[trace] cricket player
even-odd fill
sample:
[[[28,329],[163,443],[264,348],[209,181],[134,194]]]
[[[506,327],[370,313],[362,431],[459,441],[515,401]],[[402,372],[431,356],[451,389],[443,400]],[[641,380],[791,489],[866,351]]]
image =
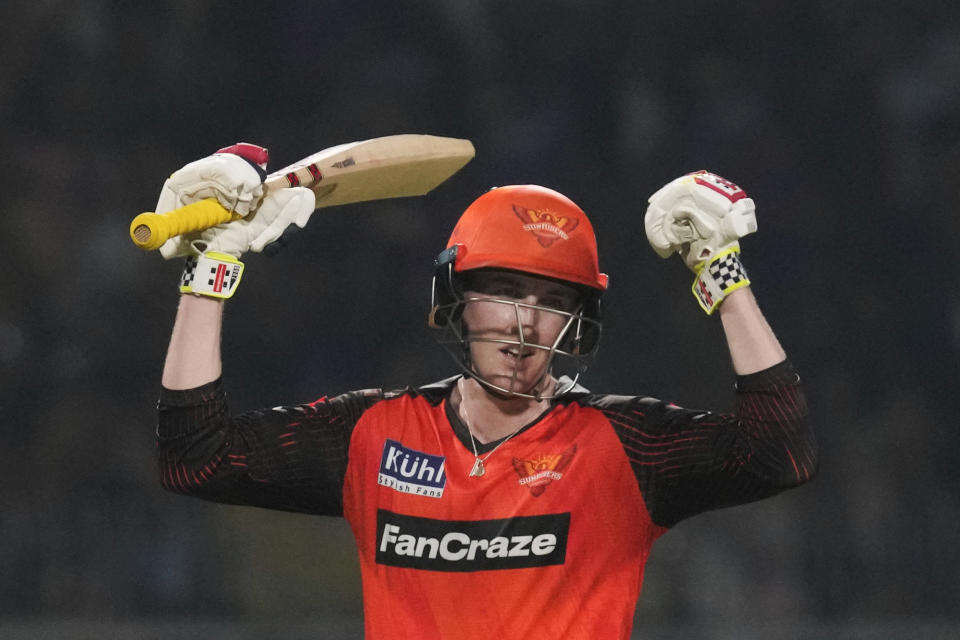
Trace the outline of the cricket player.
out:
[[[687,409],[643,395],[609,395],[589,391],[581,377],[600,344],[601,300],[609,279],[600,271],[594,231],[584,211],[564,195],[541,186],[515,185],[491,189],[467,207],[435,262],[429,323],[458,366],[457,374],[424,386],[337,392],[305,404],[231,415],[221,377],[220,337],[224,300],[237,290],[236,266],[242,253],[261,250],[291,223],[305,224],[315,206],[312,192],[301,188],[282,189],[262,199],[263,157],[249,144],[196,161],[175,172],[163,187],[157,211],[165,211],[211,195],[245,218],[167,242],[160,250],[166,258],[186,256],[180,302],[162,377],[158,429],[161,482],[168,490],[213,501],[346,518],[355,536],[362,574],[367,639],[628,639],[646,562],[655,541],[679,522],[704,511],[759,500],[809,481],[817,470],[816,447],[798,377],[758,306],[740,257],[739,238],[756,230],[754,203],[737,185],[706,171],[679,177],[653,194],[644,220],[648,240],[660,256],[678,255],[694,274],[693,301],[722,324],[732,363],[735,400],[729,413]]]

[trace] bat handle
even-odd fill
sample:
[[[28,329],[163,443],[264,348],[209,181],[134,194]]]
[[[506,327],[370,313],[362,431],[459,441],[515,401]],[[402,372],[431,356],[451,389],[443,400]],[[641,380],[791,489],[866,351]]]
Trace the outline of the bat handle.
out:
[[[200,231],[238,218],[239,216],[226,210],[215,198],[208,198],[165,213],[145,212],[135,217],[130,224],[130,236],[135,245],[146,251],[156,250],[169,238],[195,231]]]

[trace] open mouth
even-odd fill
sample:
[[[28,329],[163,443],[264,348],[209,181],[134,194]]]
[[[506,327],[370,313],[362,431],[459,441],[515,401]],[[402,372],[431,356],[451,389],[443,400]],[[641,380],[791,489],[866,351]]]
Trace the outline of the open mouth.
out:
[[[505,347],[499,351],[510,359],[521,360],[526,359],[534,355],[536,350],[531,348],[521,349],[518,347]]]

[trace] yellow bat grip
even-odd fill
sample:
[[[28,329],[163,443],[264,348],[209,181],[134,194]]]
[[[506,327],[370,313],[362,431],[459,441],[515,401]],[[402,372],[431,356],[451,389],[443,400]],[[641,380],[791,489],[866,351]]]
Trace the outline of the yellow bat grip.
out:
[[[206,229],[241,217],[226,210],[215,198],[208,198],[166,213],[145,212],[135,217],[130,224],[130,235],[135,245],[146,251],[156,250],[168,239],[175,236]]]

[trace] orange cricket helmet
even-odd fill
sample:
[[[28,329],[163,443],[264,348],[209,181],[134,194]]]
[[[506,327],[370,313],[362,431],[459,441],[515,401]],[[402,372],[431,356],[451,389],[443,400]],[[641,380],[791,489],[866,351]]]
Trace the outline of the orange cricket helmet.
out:
[[[483,268],[503,268],[552,278],[604,291],[608,284],[608,276],[599,271],[597,246],[593,228],[585,213],[571,200],[559,192],[538,185],[514,185],[491,189],[474,201],[465,211],[456,225],[447,244],[447,248],[457,247],[453,271],[460,272]]]
[[[471,339],[460,318],[465,304],[463,275],[467,272],[484,269],[503,269],[558,280],[569,284],[581,292],[580,308],[574,313],[568,315],[567,328],[555,344],[550,346],[551,356],[576,363],[576,371],[565,391],[573,386],[596,352],[600,334],[600,299],[608,284],[608,276],[599,271],[597,246],[593,227],[583,210],[567,197],[557,191],[537,185],[510,185],[491,189],[475,200],[465,211],[455,226],[444,250],[436,259],[429,324],[434,328],[443,330],[438,340],[451,354],[465,372],[491,388],[516,395],[529,394],[497,387],[479,377],[471,367],[469,349]]]

